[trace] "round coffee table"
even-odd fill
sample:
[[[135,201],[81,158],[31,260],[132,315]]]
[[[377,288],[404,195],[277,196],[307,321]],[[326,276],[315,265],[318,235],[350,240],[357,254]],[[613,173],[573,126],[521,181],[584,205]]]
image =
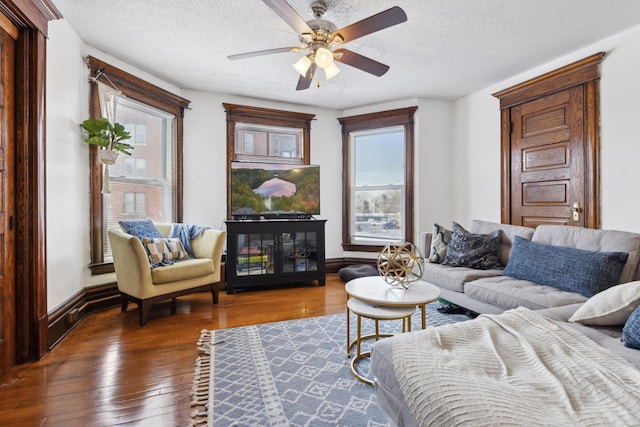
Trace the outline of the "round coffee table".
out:
[[[415,311],[415,306],[407,307],[393,307],[374,305],[367,303],[355,298],[350,298],[347,302],[347,357],[350,357],[351,349],[355,344],[356,352],[355,356],[351,361],[351,373],[358,379],[366,384],[373,385],[373,381],[368,379],[357,371],[356,366],[361,359],[370,356],[370,351],[362,352],[361,348],[363,341],[373,338],[377,341],[381,337],[387,337],[394,334],[381,334],[379,331],[379,321],[386,320],[402,320],[402,332],[411,331],[411,317]],[[362,336],[361,317],[369,318],[375,321],[375,334]],[[350,341],[350,311],[357,315],[357,330],[355,341]]]
[[[392,307],[420,307],[422,311],[422,329],[426,329],[426,305],[438,299],[441,291],[435,286],[424,281],[420,281],[414,284],[407,289],[400,286],[393,286],[386,282],[383,277],[377,276],[371,276],[354,279],[348,282],[344,288],[349,296],[373,305]]]

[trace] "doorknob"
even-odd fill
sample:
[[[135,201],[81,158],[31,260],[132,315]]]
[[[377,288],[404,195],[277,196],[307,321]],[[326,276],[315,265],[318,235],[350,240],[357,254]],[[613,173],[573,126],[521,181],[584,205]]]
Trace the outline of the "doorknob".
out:
[[[574,202],[571,207],[572,217],[574,222],[579,222],[580,218],[580,207],[578,202]]]

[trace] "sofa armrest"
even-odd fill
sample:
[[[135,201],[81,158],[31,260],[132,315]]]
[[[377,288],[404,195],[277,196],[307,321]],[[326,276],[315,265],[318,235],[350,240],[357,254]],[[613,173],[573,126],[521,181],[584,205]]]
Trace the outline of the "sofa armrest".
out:
[[[431,245],[433,234],[432,232],[421,232],[420,237],[419,245],[419,249],[425,259],[428,259],[431,252]]]
[[[220,271],[221,265],[222,253],[226,239],[226,231],[211,229],[207,229],[197,238],[192,240],[191,243],[192,249],[196,258],[207,258],[212,259],[214,266],[214,271]]]
[[[141,284],[152,284],[151,273],[151,268],[147,254],[139,238],[135,237],[124,232],[119,228],[111,228],[108,233],[111,246],[119,289],[125,292],[131,291],[140,288]]]

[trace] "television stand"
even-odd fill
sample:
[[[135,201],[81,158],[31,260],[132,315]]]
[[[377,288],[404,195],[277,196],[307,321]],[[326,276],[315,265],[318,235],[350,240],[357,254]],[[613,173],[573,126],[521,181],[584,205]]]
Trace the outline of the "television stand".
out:
[[[317,280],[320,287],[325,285],[325,221],[310,218],[300,219],[296,218],[289,219],[239,220],[225,220],[227,231],[226,280],[228,294],[232,294],[238,289]]]

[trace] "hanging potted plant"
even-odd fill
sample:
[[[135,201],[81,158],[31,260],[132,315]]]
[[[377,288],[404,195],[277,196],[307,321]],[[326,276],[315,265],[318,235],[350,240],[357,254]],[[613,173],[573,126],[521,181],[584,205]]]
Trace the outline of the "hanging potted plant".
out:
[[[88,137],[84,142],[98,146],[100,149],[98,153],[100,161],[108,165],[113,165],[116,161],[119,153],[121,152],[127,155],[131,155],[130,151],[135,147],[123,141],[125,141],[131,138],[130,132],[126,131],[124,126],[117,122],[113,124],[106,118],[103,117],[99,119],[87,119],[80,126],[88,133]]]
[[[130,132],[126,131],[124,126],[117,122],[113,124],[106,118],[103,117],[99,119],[87,119],[80,126],[88,133],[88,137],[85,142],[99,147],[98,153],[100,162],[104,164],[104,175],[102,193],[111,193],[109,170],[109,166],[115,164],[119,154],[121,152],[127,155],[131,155],[130,151],[135,147],[123,141],[127,140],[131,138]]]

